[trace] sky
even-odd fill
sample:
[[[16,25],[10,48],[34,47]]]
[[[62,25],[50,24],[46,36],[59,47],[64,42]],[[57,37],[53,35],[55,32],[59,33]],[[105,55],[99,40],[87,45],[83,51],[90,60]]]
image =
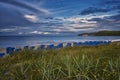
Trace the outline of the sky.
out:
[[[92,32],[104,30],[120,30],[120,0],[0,0],[0,36],[7,35],[36,35],[34,34],[41,35],[75,35],[81,33]]]

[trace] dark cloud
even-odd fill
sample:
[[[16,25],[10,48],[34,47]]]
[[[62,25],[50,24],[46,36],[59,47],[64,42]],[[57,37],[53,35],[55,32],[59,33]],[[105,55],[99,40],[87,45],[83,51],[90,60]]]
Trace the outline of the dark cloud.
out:
[[[104,4],[110,5],[113,4],[120,4],[120,0],[107,0],[103,2],[105,3]]]
[[[94,18],[87,20],[90,21],[95,21],[100,22],[104,20],[105,19],[99,18]]]
[[[46,11],[43,9],[38,8],[34,6],[24,2],[16,0],[0,0],[1,3],[5,3],[9,4],[22,8],[30,10],[33,12],[38,13],[46,14]]]
[[[84,27],[76,27],[73,29],[85,29],[94,28],[96,27],[86,26]]]
[[[39,7],[39,8],[36,7],[31,4],[29,4],[23,1],[13,0],[0,0],[0,26],[1,30],[3,28],[9,28],[13,26],[19,26],[17,27],[22,26],[28,26],[32,25],[31,26],[35,24],[31,21],[25,18],[26,13],[27,15],[31,14],[40,15],[45,15],[47,14],[47,10],[43,9]]]
[[[108,16],[110,17],[105,17],[106,19],[110,19],[116,21],[120,21],[120,14],[116,14],[118,15]]]
[[[63,26],[63,23],[57,22],[57,21],[39,22],[39,23],[35,23],[37,26],[46,26],[51,28],[52,26]],[[51,27],[50,27],[51,26]]]
[[[111,10],[104,8],[102,8],[90,7],[86,9],[81,12],[80,15],[86,15],[96,13],[107,12]]]
[[[22,12],[16,9],[11,7],[12,6],[6,5],[1,4],[0,11],[0,28],[4,27],[17,26],[22,26],[29,25],[33,24],[33,23],[29,21],[25,18],[24,19],[24,14],[20,13]]]
[[[118,15],[107,16],[103,18],[93,18],[87,21],[92,21],[103,22],[108,21],[109,22],[113,22],[120,21],[120,14],[116,14]]]
[[[99,6],[89,7],[83,10],[78,14],[83,15],[87,15],[97,13],[103,13],[112,11],[116,11],[116,9],[119,13],[120,7],[120,0],[106,0],[101,4],[100,5],[102,6]],[[97,5],[97,4],[96,3],[96,5]]]
[[[96,21],[97,23],[98,29],[107,29],[116,30],[120,30],[120,14],[118,14],[116,15],[109,16],[102,18],[94,18],[87,20],[90,21]]]

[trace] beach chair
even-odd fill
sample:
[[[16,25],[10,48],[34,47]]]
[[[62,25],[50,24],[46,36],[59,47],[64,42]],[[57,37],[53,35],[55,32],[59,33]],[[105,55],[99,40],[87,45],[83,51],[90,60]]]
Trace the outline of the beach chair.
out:
[[[83,42],[79,42],[78,45],[81,46],[83,45]]]
[[[105,43],[102,41],[98,41],[97,45],[100,45]]]
[[[85,45],[83,46],[88,46],[89,42],[87,41],[86,40],[83,44]]]
[[[63,43],[59,43],[56,47],[55,45],[55,49],[58,49],[63,48]]]
[[[47,49],[54,49],[54,45],[52,43],[51,45],[47,45]]]
[[[29,49],[29,46],[24,46],[24,49]]]
[[[109,41],[108,40],[108,44],[111,44],[113,42]]]
[[[37,48],[40,49],[45,49],[45,45],[41,45]]]
[[[108,44],[108,41],[104,41],[103,44]]]
[[[6,53],[0,53],[0,58],[2,58],[5,54]]]
[[[33,50],[35,49],[35,46],[29,46],[31,47],[28,49]]]
[[[66,43],[66,46],[64,47],[71,47],[72,45],[72,43]]]
[[[9,54],[14,52],[15,48],[13,47],[7,47],[6,49],[6,53],[8,53]]]
[[[17,53],[18,52],[22,50],[20,48],[16,48],[16,49],[13,51]]]
[[[79,46],[79,43],[77,42],[72,43],[75,45],[73,46]]]
[[[100,44],[99,41],[90,41],[90,46],[96,46]]]

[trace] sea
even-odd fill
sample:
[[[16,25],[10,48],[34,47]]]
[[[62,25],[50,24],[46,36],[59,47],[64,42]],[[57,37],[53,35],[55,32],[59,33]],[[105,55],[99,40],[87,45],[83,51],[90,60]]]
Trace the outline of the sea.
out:
[[[58,36],[60,35],[50,36],[51,35],[47,36],[48,35],[40,36],[36,36],[32,35],[34,36],[0,36],[0,48],[12,47],[16,47],[29,46],[34,46],[44,44],[51,44],[65,42],[73,42],[88,41],[98,41],[113,40],[120,40],[120,36],[73,36],[69,35],[65,36]]]

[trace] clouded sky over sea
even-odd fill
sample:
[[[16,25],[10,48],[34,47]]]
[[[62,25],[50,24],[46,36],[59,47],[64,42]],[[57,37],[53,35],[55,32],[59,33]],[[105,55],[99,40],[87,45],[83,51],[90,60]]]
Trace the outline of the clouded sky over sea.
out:
[[[90,32],[102,30],[120,30],[120,0],[0,0],[0,35],[23,35],[38,34],[43,35],[41,34],[47,35],[49,34],[50,35],[54,34],[59,35],[66,35],[76,34],[84,32]]]

